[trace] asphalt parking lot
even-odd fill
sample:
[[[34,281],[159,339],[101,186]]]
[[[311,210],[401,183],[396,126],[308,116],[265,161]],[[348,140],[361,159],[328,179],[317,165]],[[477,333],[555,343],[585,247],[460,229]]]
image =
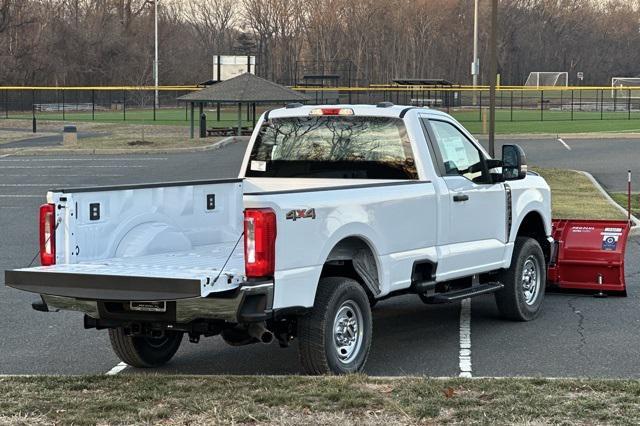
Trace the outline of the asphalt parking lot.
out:
[[[471,302],[471,360],[473,376],[539,376],[640,377],[638,354],[640,346],[640,239],[634,237],[629,241],[626,262],[629,297],[598,299],[586,294],[548,294],[541,317],[530,324],[500,321],[492,296],[478,297]],[[218,151],[193,153],[114,156],[13,156],[0,158],[0,271],[29,265],[37,250],[37,208],[43,201],[46,190],[53,187],[102,185],[227,177],[236,175],[244,148],[244,144],[232,144]],[[83,330],[81,314],[71,313],[43,313],[32,311],[30,304],[36,297],[0,285],[0,374],[105,374],[120,362],[111,352],[106,331]],[[374,341],[367,368],[369,375],[397,375],[457,376],[460,372],[460,305],[423,305],[416,296],[405,296],[380,302],[374,309]],[[295,346],[281,350],[277,344],[229,347],[216,337],[201,340],[197,345],[185,342],[173,362],[160,369],[139,371],[127,367],[120,374],[182,373],[187,374],[293,374],[301,372]],[[517,142],[526,149],[531,164],[548,167],[565,167],[590,171],[610,190],[626,190],[626,170],[635,167],[631,153],[640,147],[634,140],[564,140],[571,150],[555,139]],[[0,273],[0,284],[4,284],[4,275]]]

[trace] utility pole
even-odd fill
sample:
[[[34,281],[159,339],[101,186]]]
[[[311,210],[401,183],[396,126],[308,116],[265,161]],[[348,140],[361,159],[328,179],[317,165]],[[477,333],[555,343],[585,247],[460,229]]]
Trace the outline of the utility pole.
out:
[[[473,61],[471,65],[471,71],[473,80],[473,84],[474,88],[478,85],[478,77],[480,69],[478,54],[478,20],[479,4],[479,0],[475,0],[474,11],[474,22],[473,57]],[[473,104],[476,105],[477,103],[477,94],[475,90],[473,92]]]
[[[497,15],[498,0],[492,0],[490,42],[490,95],[489,118],[489,153],[491,157],[495,157],[495,112],[497,68],[497,27],[498,23],[497,19],[498,13]]]
[[[153,69],[155,85],[154,105],[156,109],[159,108],[159,103],[158,88],[159,84],[158,67],[158,0],[154,0],[154,16],[155,24],[154,22],[155,30],[155,55]]]

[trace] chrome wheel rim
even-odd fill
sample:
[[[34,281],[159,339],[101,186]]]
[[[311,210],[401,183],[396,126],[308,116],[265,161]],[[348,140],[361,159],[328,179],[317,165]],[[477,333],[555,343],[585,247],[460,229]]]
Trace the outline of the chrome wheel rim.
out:
[[[334,319],[333,328],[333,344],[339,361],[345,365],[351,362],[358,356],[363,340],[363,317],[360,309],[356,303],[351,300],[346,300],[338,309]]]
[[[540,272],[538,260],[532,255],[525,260],[523,267],[521,281],[525,302],[528,305],[532,305],[536,302],[540,289]]]

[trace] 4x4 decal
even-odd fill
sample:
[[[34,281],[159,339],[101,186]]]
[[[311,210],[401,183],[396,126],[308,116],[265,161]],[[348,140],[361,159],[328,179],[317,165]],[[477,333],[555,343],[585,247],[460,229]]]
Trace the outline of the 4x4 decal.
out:
[[[286,219],[295,221],[299,219],[309,218],[314,219],[316,218],[315,208],[310,208],[312,209],[297,209],[289,211],[286,215]]]

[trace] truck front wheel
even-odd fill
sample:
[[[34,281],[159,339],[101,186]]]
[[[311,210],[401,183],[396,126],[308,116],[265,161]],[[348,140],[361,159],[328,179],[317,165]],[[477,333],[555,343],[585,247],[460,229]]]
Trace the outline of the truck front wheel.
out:
[[[145,368],[158,367],[167,363],[176,353],[181,343],[183,336],[183,332],[166,331],[162,337],[131,336],[126,334],[124,328],[108,329],[111,344],[114,351],[121,361],[131,366],[139,368]]]
[[[314,306],[309,314],[299,318],[298,323],[299,355],[303,368],[307,374],[341,374],[354,373],[362,370],[369,353],[372,337],[372,319],[369,301],[365,290],[355,280],[339,277],[328,277],[320,280],[317,291]]]
[[[535,319],[540,312],[545,291],[546,281],[546,266],[543,252],[539,244],[535,239],[527,237],[517,237],[515,244],[510,268],[503,270],[499,275],[498,280],[504,285],[503,289],[495,293],[496,302],[500,314],[507,319],[519,321],[529,321]]]

